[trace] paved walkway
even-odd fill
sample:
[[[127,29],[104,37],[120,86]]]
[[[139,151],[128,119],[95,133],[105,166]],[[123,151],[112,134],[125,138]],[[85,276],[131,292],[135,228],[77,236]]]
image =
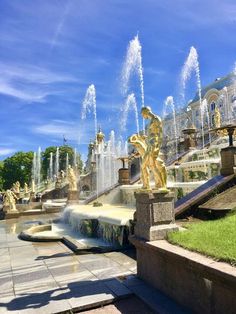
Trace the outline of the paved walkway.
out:
[[[156,302],[160,309],[159,313],[173,313],[172,310],[166,310],[166,304],[174,306],[176,305],[166,301],[161,294],[153,296],[155,292],[148,287],[140,280],[135,277],[136,271],[136,261],[129,253],[113,252],[102,254],[95,254],[75,255],[64,245],[60,242],[36,243],[28,242],[18,239],[19,232],[29,226],[26,222],[30,220],[37,220],[37,218],[31,216],[27,217],[22,217],[17,220],[0,221],[0,313],[59,313],[63,312],[70,313],[108,304],[120,297],[126,297],[135,294],[142,297],[149,302]],[[38,218],[38,220],[49,219],[49,215]],[[177,307],[174,313],[181,313],[181,309]],[[135,313],[146,313],[141,311]]]

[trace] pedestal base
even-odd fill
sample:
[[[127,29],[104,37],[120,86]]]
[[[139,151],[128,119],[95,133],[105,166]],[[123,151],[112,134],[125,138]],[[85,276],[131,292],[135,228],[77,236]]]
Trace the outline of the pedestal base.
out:
[[[221,153],[221,169],[220,171],[221,175],[229,175],[234,174],[234,168],[236,165],[236,147],[234,146],[228,146],[230,147],[223,148],[220,153]]]
[[[179,227],[175,224],[172,223],[167,225],[165,224],[163,225],[153,226],[149,229],[149,233],[148,236],[150,240],[151,241],[160,240],[166,238],[168,232],[173,231],[178,231],[179,229]]]
[[[79,201],[79,194],[77,190],[68,190],[68,197],[67,201],[70,203],[75,203]]]
[[[122,168],[120,169],[119,170],[119,184],[123,185],[127,185],[130,184],[129,171],[129,169],[127,168]]]
[[[152,191],[148,192],[141,192],[135,193],[136,203],[136,216],[135,235],[139,238],[149,241],[152,241],[162,239],[166,237],[168,231],[177,230],[179,229],[175,223],[174,206],[174,194],[169,192]]]
[[[18,218],[20,215],[21,214],[17,211],[13,211],[11,212],[5,212],[5,218],[4,216],[5,219]]]

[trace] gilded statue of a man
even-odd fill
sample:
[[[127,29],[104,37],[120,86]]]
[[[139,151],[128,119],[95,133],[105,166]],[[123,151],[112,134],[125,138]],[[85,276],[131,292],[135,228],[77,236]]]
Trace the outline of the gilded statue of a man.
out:
[[[9,207],[9,211],[16,211],[16,199],[18,199],[14,192],[8,189],[8,191],[7,189],[4,195],[3,207]]]
[[[67,178],[69,183],[69,190],[76,191],[77,191],[77,183],[76,176],[72,167],[69,164],[68,170],[68,174]]]
[[[163,161],[159,156],[159,154],[162,142],[162,122],[160,117],[156,115],[152,112],[150,107],[142,107],[141,113],[144,119],[148,119],[150,121],[147,127],[147,134],[145,135],[136,134],[130,137],[129,142],[134,145],[137,149],[141,157],[141,177],[143,184],[143,189],[148,190],[150,189],[150,170],[153,174],[156,189],[162,189],[166,190],[167,176],[166,168]]]

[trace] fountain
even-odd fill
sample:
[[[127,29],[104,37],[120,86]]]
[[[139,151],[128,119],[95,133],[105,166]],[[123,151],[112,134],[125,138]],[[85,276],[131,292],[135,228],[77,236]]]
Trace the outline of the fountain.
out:
[[[185,100],[185,96],[186,84],[189,79],[190,79],[192,72],[195,72],[197,86],[200,108],[202,108],[202,100],[201,87],[200,70],[199,66],[198,55],[196,49],[192,46],[189,53],[187,60],[186,60],[181,72],[181,86],[182,92],[181,92],[184,102]],[[204,123],[203,110],[200,110],[201,115],[201,119],[202,139],[202,146],[204,149],[205,144],[204,139]]]
[[[200,107],[201,118],[202,124],[203,136],[204,138],[204,125],[205,119],[204,119],[206,116],[207,130],[208,133],[210,129],[210,122],[208,108],[208,104],[206,99],[205,99],[201,102]],[[211,136],[209,132],[209,144],[210,142],[211,144]],[[203,147],[204,149],[204,146]]]
[[[134,39],[130,41],[129,45],[127,49],[127,52],[124,64],[123,63],[122,76],[122,91],[124,95],[127,95],[128,89],[129,91],[129,86],[132,75],[132,74],[136,74],[138,76],[139,80],[141,95],[141,102],[142,108],[144,105],[144,81],[143,77],[142,56],[142,48],[137,34]],[[143,119],[143,130],[145,130],[144,121]]]
[[[167,116],[168,112],[168,108],[172,109],[171,110],[171,113],[173,117],[173,128],[170,130],[173,130],[173,132],[171,135],[171,140],[173,137],[175,144],[175,152],[176,160],[178,157],[178,137],[177,130],[176,117],[176,113],[174,101],[173,96],[168,96],[165,101],[163,116],[164,119]]]
[[[50,156],[49,167],[49,180],[52,182],[54,178],[53,177],[53,154],[54,153],[50,152]]]
[[[59,161],[59,153],[60,155],[59,151],[59,147],[58,146],[56,150],[55,163],[55,170],[54,177],[56,178],[59,174],[59,169],[60,171],[59,166],[60,168]]]
[[[73,166],[76,172],[77,168],[77,150],[78,149],[74,148],[74,155],[73,162]]]
[[[129,94],[125,102],[123,109],[123,113],[121,121],[121,128],[122,130],[126,130],[126,127],[128,115],[129,110],[132,110],[132,108],[135,115],[136,127],[136,132],[139,133],[139,123],[138,114],[137,105],[134,93],[131,94]]]
[[[39,146],[37,154],[35,151],[34,153],[32,167],[32,182],[33,180],[36,186],[37,190],[40,190],[41,178],[41,146],[40,148]]]
[[[94,85],[92,83],[88,88],[85,95],[82,106],[82,119],[84,119],[87,117],[87,113],[90,113],[91,109],[93,110],[94,120],[94,128],[95,136],[96,138],[97,130],[97,120],[96,101],[96,90]]]
[[[65,166],[66,178],[68,175],[69,161],[69,155],[70,154],[66,153],[66,164]]]

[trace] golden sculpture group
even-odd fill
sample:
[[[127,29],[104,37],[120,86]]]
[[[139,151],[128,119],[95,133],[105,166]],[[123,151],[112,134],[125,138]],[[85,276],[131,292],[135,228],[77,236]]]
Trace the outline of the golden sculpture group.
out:
[[[135,134],[130,137],[129,141],[137,150],[141,159],[141,178],[143,186],[142,187],[143,190],[151,190],[150,183],[150,171],[152,172],[155,184],[155,189],[164,191],[168,191],[166,186],[167,182],[167,173],[165,165],[163,161],[159,156],[162,142],[163,131],[161,118],[153,113],[150,107],[142,107],[141,113],[144,119],[149,119],[150,121],[145,134]]]

